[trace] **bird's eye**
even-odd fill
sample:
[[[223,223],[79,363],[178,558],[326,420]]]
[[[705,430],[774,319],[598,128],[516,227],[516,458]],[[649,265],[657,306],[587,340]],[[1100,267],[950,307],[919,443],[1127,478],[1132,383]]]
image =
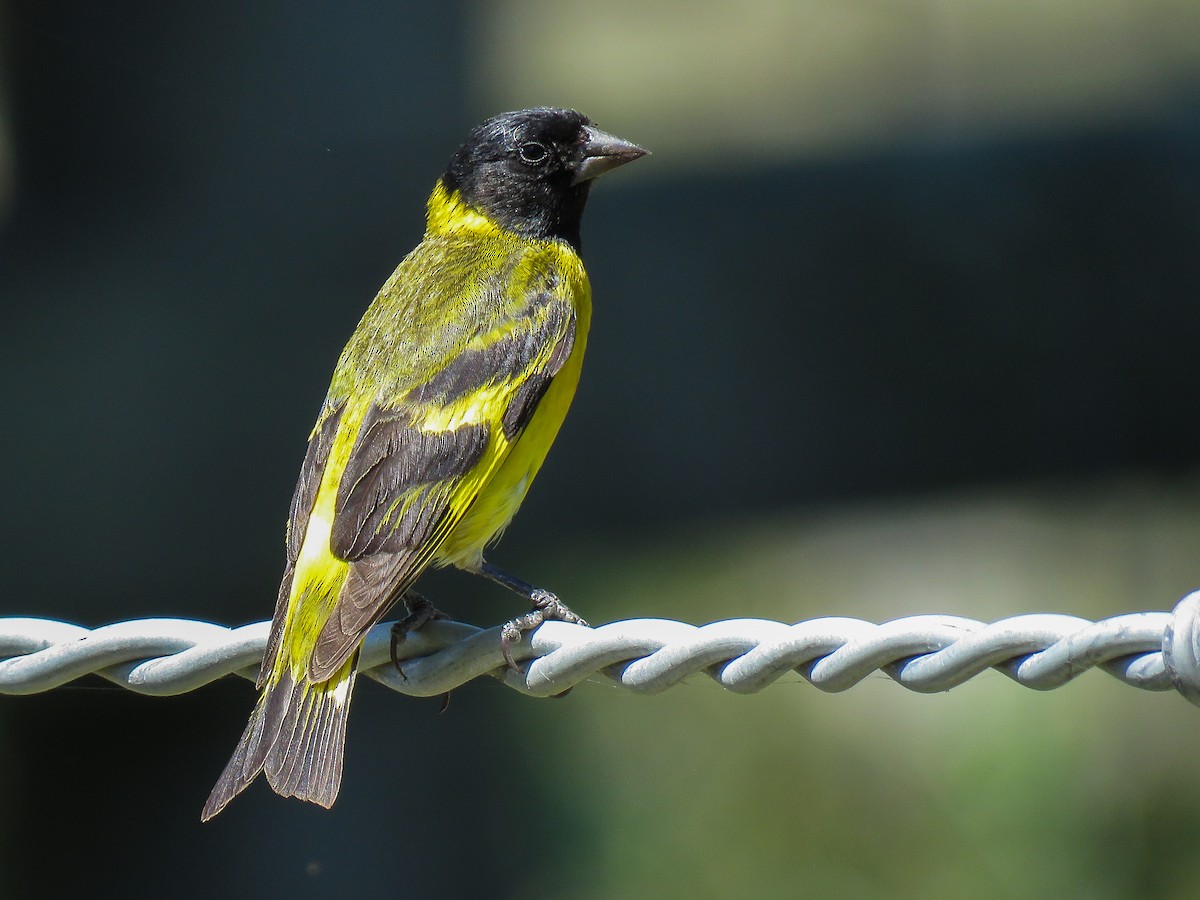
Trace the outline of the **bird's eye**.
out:
[[[537,165],[545,161],[549,155],[549,151],[543,144],[536,142],[527,142],[520,145],[518,149],[518,153],[522,162],[531,165]]]

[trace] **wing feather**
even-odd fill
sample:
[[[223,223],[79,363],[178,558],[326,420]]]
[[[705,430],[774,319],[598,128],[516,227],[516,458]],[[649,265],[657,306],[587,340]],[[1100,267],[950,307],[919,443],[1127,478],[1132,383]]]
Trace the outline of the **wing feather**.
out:
[[[439,488],[465,476],[478,464],[488,446],[489,430],[486,424],[471,424],[444,431],[423,431],[406,411],[373,406],[367,412],[338,489],[330,549],[340,558],[351,562],[379,552],[394,552],[418,547],[426,541],[435,522],[430,520],[429,509],[438,507],[436,496]]]
[[[517,309],[502,310],[432,376],[389,399],[377,400],[366,411],[338,486],[330,550],[351,565],[337,600],[317,638],[309,662],[309,677],[316,682],[334,673],[356,649],[361,640],[436,556],[437,549],[474,501],[517,438],[573,345],[575,317],[570,298],[555,278],[552,290],[541,289],[525,296]]]

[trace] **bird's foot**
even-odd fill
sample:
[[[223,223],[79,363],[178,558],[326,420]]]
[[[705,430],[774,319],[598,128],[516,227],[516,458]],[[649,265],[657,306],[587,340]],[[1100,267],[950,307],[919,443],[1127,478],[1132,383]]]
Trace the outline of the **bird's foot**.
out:
[[[535,588],[529,596],[535,607],[531,611],[504,624],[501,634],[501,649],[505,661],[511,669],[518,670],[511,654],[511,645],[521,641],[523,633],[533,630],[546,621],[559,621],[587,626],[587,622],[571,610],[551,592]]]
[[[431,602],[421,594],[411,590],[405,593],[403,599],[408,611],[407,615],[392,625],[390,635],[390,658],[398,673],[404,678],[404,674],[398,654],[400,644],[405,641],[409,633],[417,630],[431,620],[451,618],[447,614],[433,606]]]

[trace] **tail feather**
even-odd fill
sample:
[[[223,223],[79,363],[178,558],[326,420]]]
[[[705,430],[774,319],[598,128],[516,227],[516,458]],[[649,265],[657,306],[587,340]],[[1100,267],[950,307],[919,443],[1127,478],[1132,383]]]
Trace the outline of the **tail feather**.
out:
[[[257,704],[233,755],[213,789],[200,815],[205,822],[218,813],[263,771],[273,789],[282,796],[293,796],[329,808],[336,799],[341,781],[346,724],[355,676],[356,654],[328,681],[313,683],[303,679],[297,681],[285,667],[277,683],[268,684]]]

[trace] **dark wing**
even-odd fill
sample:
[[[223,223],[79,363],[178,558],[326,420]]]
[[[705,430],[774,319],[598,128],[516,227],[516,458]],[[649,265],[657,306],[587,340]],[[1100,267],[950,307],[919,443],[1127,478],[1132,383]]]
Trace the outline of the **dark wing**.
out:
[[[309,677],[316,682],[328,677],[353,653],[364,635],[415,580],[486,483],[487,477],[468,477],[482,466],[493,471],[527,422],[550,381],[569,355],[574,339],[575,317],[568,297],[557,291],[537,293],[514,315],[503,318],[424,381],[390,403],[372,405],[364,417],[338,489],[331,543],[333,554],[352,563],[342,591],[318,637],[309,661]]]

